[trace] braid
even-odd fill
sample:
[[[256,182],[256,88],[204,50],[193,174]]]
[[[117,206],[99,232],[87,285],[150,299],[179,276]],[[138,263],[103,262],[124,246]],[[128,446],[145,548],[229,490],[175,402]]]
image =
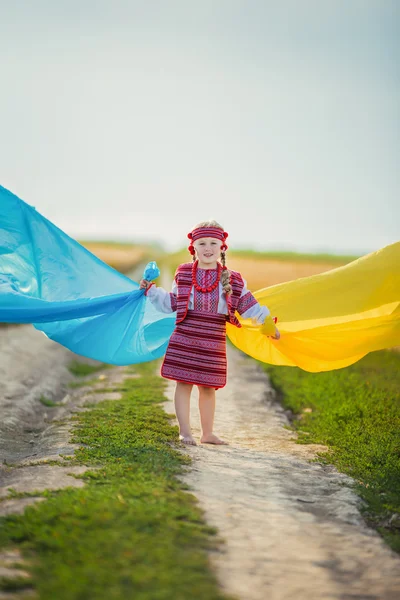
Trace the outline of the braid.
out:
[[[230,282],[230,274],[228,269],[223,269],[221,275],[221,280],[220,280],[223,288],[226,294],[228,294],[232,293],[232,288]],[[224,268],[226,266],[225,255],[225,251],[221,251],[221,262]]]

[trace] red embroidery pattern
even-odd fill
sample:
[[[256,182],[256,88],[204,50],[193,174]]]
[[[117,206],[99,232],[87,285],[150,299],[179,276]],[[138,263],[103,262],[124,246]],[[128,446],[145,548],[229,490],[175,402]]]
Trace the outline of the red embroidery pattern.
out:
[[[240,313],[238,314],[242,314],[246,311],[253,306],[257,304],[257,300],[254,298],[253,294],[249,291],[239,299],[237,310]]]
[[[177,299],[176,295],[172,292],[170,292],[170,296],[171,308],[174,313],[177,309]]]
[[[208,292],[212,292],[218,285],[222,268],[221,264],[218,262],[217,269],[217,276],[212,284],[205,285],[199,284],[199,279],[197,275],[198,267],[198,260],[193,264],[192,271],[192,283],[196,290],[204,293]]]
[[[166,378],[181,382],[209,387],[220,388],[225,386],[227,369],[226,360],[226,322],[229,321],[237,326],[241,326],[235,315],[243,288],[243,280],[239,272],[231,271],[231,284],[234,292],[227,298],[229,315],[218,314],[219,286],[212,292],[194,292],[194,310],[188,309],[190,293],[192,286],[192,264],[184,263],[178,267],[175,278],[177,285],[177,319],[175,329],[171,336],[163,363],[161,375]],[[217,269],[206,270],[198,269],[199,285],[208,285],[214,283],[217,276]]]
[[[226,354],[226,322],[225,315],[209,313],[205,316],[204,311],[188,310],[185,319],[177,325],[171,337],[163,363],[161,371],[161,375],[166,378],[191,384],[200,385],[217,389],[225,386],[227,373]],[[204,296],[209,294],[200,294]]]
[[[210,292],[200,292],[195,289],[194,296],[194,309],[201,311],[218,313],[219,291],[219,286],[217,286]],[[197,269],[197,281],[198,285],[208,288],[209,287],[216,283],[219,276],[219,269]]]
[[[184,263],[179,266],[175,275],[177,284],[177,324],[183,321],[187,313],[191,287],[192,289],[192,263]],[[227,301],[229,316],[226,316],[226,320],[238,327],[242,327],[235,315],[235,311],[237,307],[243,287],[243,280],[240,273],[231,270],[230,273],[231,281],[231,285],[233,289],[232,293],[227,297]]]

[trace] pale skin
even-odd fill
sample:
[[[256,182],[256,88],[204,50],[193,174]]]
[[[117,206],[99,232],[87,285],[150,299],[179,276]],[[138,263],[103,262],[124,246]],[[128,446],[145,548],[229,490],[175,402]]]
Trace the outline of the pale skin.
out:
[[[202,386],[198,386],[199,392],[199,409],[202,433],[200,440],[201,443],[221,444],[229,444],[213,433],[214,418],[215,410],[215,388]],[[177,381],[174,399],[175,410],[179,425],[179,438],[184,443],[193,445],[197,445],[192,435],[190,424],[190,398],[193,385]],[[199,268],[206,269],[213,269],[217,267],[217,262],[220,256],[222,242],[215,238],[207,237],[198,239],[193,243],[198,261]],[[146,288],[152,283],[145,280],[140,280],[140,289]],[[277,328],[274,336],[270,336],[274,339],[280,339],[280,334]]]

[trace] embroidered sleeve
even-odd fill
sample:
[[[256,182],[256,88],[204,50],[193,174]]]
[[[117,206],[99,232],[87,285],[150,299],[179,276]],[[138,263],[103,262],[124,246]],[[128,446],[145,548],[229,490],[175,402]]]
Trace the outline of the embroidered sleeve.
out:
[[[265,306],[261,306],[254,297],[252,293],[247,290],[247,284],[244,279],[244,284],[242,292],[239,301],[237,310],[243,318],[251,318],[255,324],[263,324],[266,318],[270,313],[269,309]]]
[[[257,301],[249,290],[245,294],[240,297],[237,310],[241,315],[249,309],[257,304]]]

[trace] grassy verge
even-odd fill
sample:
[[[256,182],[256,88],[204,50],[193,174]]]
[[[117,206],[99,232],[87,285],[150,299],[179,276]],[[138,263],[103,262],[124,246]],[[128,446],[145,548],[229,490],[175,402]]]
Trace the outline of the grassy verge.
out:
[[[257,260],[261,260],[265,259],[286,261],[295,262],[327,262],[343,264],[354,261],[361,256],[359,255],[340,255],[325,253],[303,253],[291,251],[259,251],[248,249],[239,249],[231,251],[231,255],[245,258],[249,258]]]
[[[329,452],[320,454],[321,459],[336,466],[339,471],[346,473],[356,480],[355,490],[367,503],[362,510],[369,525],[375,527],[394,550],[400,553],[400,426],[400,354],[389,350],[371,353],[355,364],[343,369],[321,373],[308,373],[298,368],[267,365],[260,363],[269,375],[273,386],[277,390],[283,405],[295,414],[291,425],[299,434],[299,443],[321,443],[330,447]]]
[[[2,519],[0,530],[0,547],[18,547],[28,561],[32,577],[30,582],[21,578],[12,582],[4,579],[2,587],[9,590],[11,584],[21,589],[30,585],[37,590],[41,600],[109,599],[166,600],[194,597],[198,600],[228,598],[219,592],[215,577],[209,567],[207,551],[218,547],[219,542],[214,528],[207,526],[194,496],[186,491],[187,487],[176,478],[191,460],[176,450],[173,443],[178,439],[178,428],[170,425],[168,417],[162,408],[164,381],[153,374],[154,365],[148,363],[127,369],[142,375],[138,378],[128,379],[120,386],[122,400],[89,405],[91,410],[73,415],[76,426],[74,442],[82,445],[68,464],[84,464],[94,468],[81,476],[87,484],[82,488],[68,488],[57,492],[45,491],[47,500],[27,509],[23,515],[8,516]]]
[[[74,375],[79,377],[83,377],[96,372],[101,371],[105,369],[112,368],[112,365],[104,364],[106,363],[101,363],[97,365],[92,365],[88,363],[76,361],[72,361],[68,366],[68,370]]]

